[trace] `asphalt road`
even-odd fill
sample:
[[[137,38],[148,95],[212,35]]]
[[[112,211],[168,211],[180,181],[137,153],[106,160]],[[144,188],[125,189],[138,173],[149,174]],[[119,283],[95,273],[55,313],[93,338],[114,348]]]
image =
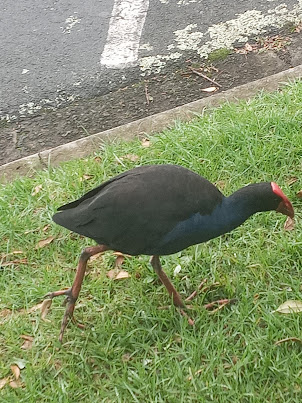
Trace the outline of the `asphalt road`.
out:
[[[187,53],[194,53],[205,58],[211,51],[223,47],[230,47],[237,42],[243,42],[252,36],[261,35],[273,27],[279,28],[287,23],[296,23],[302,20],[302,0],[239,0],[231,2],[224,0],[129,0],[39,0],[2,0],[0,18],[0,52],[1,56],[0,71],[1,84],[0,93],[0,118],[12,121],[19,116],[28,116],[44,106],[58,107],[79,98],[89,99],[108,92],[128,83],[163,69],[167,63],[176,63]]]

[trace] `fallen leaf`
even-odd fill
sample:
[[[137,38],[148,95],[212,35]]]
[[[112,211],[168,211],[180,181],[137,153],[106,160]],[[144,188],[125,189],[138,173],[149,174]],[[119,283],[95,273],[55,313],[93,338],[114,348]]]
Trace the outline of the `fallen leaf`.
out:
[[[11,365],[10,368],[16,380],[18,380],[20,376],[20,372],[21,373],[19,366],[18,368],[18,365]]]
[[[28,308],[27,313],[31,313],[36,311],[40,309],[41,309],[42,303],[38,303],[40,304],[35,305],[29,309]]]
[[[101,253],[98,253],[90,257],[89,261],[91,262],[97,260],[102,257],[103,253],[104,252],[99,252]]]
[[[0,317],[4,318],[12,314],[12,311],[9,309],[6,308],[0,311]]]
[[[122,360],[123,362],[127,362],[131,360],[132,360],[132,358],[130,354],[128,353],[126,353],[122,355]]]
[[[26,335],[22,335],[20,336],[24,341],[24,342],[21,347],[21,349],[26,350],[28,350],[32,348],[32,343],[33,345],[34,337],[32,336]],[[20,367],[19,364],[18,366]],[[24,368],[19,368],[22,369]]]
[[[274,311],[272,312],[277,312],[285,314],[292,313],[297,313],[302,312],[302,301],[294,300],[288,300],[282,304]]]
[[[129,273],[126,271],[121,271],[116,275],[115,280],[118,280],[127,278],[131,277]]]
[[[44,226],[42,230],[44,231],[42,232],[46,232],[50,227],[50,224],[48,224]]]
[[[0,379],[0,390],[9,382],[9,378],[7,377],[5,378]]]
[[[147,138],[146,138],[142,140],[141,144],[142,146],[148,148],[146,147],[150,147],[150,143],[151,144],[149,139]]]
[[[209,87],[201,89],[201,91],[209,93],[217,91],[219,89],[216,87]]]
[[[294,230],[295,226],[295,221],[291,217],[287,217],[286,221],[284,225],[284,230],[289,231]]]
[[[291,337],[287,338],[284,339],[280,340],[279,340],[274,343],[275,345],[279,345],[283,343],[285,343],[290,341],[299,342],[297,343],[302,343],[302,339],[300,339],[296,337]]]
[[[118,252],[113,252],[113,255],[118,256],[122,256],[131,258],[133,256],[124,253]]]
[[[82,176],[82,179],[87,180],[89,180],[93,178],[95,176],[91,175],[85,174]]]
[[[195,376],[198,375],[203,372],[203,369],[201,369],[197,370],[194,374]],[[190,381],[193,379],[193,376],[190,376],[187,378],[189,382]]]
[[[23,359],[15,359],[14,362],[21,370],[25,368],[26,367],[25,363],[26,365],[26,361]]]
[[[20,250],[16,250],[15,251],[5,254],[3,254],[1,255],[1,259],[4,259],[9,256],[19,254],[24,254],[24,252]]]
[[[113,270],[109,270],[106,274],[107,277],[113,280],[119,280],[123,279],[131,277],[130,276],[130,274],[128,272],[124,271],[120,271],[116,269],[111,269]]]
[[[94,161],[98,163],[99,163],[103,160],[98,156],[94,158]]]
[[[0,266],[1,267],[9,266],[10,265],[27,264],[28,262],[26,258],[22,258],[24,259],[18,259],[10,261],[4,262],[1,263]]]
[[[215,184],[219,189],[224,190],[224,189],[226,185],[225,181],[221,180],[220,180],[216,182],[215,183]]]
[[[177,265],[174,270],[173,275],[176,276],[178,275],[176,274],[179,274],[182,268],[181,265]]]
[[[45,318],[52,303],[52,299],[45,299],[44,301],[30,308],[27,312],[27,313],[31,313],[36,311],[39,310],[41,311],[41,319],[45,321],[49,321],[45,319]]]
[[[31,195],[34,196],[38,194],[42,188],[42,184],[38,185],[34,188],[34,189]]]
[[[139,160],[139,156],[138,156],[134,154],[127,154],[124,156],[120,157],[121,160],[125,160],[125,159],[129,160],[133,162],[135,162]]]
[[[46,319],[46,316],[52,303],[52,299],[46,299],[42,302],[41,307],[41,319],[44,321],[46,321],[50,322],[50,320]]]
[[[125,259],[125,256],[123,255],[118,255],[116,258],[114,265],[114,268],[121,268]]]
[[[244,47],[248,52],[249,52],[253,51],[253,47],[248,43],[246,43]]]
[[[48,238],[41,240],[37,243],[36,248],[37,249],[42,248],[50,244],[55,238],[54,236],[49,236]]]
[[[14,389],[23,387],[23,385],[20,380],[20,379],[17,380],[9,382],[9,386],[12,388],[14,388]]]
[[[302,198],[302,190],[298,191],[300,192],[297,192],[296,196],[299,198]]]
[[[287,181],[287,183],[289,186],[295,183],[296,181],[297,183],[298,178],[296,177],[290,177]]]
[[[39,227],[31,230],[27,230],[23,233],[26,234],[37,232],[41,229]]]
[[[117,273],[117,270],[116,269],[112,269],[110,270],[106,273],[106,275],[107,277],[112,280],[114,279]]]

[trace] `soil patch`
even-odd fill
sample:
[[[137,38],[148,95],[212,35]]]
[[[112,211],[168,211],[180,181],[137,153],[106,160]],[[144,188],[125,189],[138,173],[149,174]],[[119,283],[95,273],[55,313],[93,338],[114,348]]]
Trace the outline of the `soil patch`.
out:
[[[102,96],[77,101],[66,107],[55,110],[40,111],[38,115],[28,118],[20,118],[14,123],[0,123],[0,165],[4,164],[23,157],[99,132],[160,112],[185,104],[221,91],[227,90],[236,86],[268,76],[302,64],[302,33],[294,33],[286,36],[290,39],[284,47],[274,46],[267,46],[262,44],[260,49],[250,41],[250,46],[246,45],[228,55],[224,60],[217,60],[211,65],[205,66],[194,56],[187,55],[186,60],[181,60],[176,71],[174,64],[167,68],[163,73],[149,77],[119,90]],[[215,92],[208,92],[202,91],[215,85],[191,70],[192,66],[215,81],[220,85]]]

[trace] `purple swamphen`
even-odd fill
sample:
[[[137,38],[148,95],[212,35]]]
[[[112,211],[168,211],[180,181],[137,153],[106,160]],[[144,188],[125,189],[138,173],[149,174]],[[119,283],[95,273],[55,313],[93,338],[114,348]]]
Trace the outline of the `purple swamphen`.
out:
[[[81,287],[88,259],[95,254],[109,250],[117,251],[129,255],[152,255],[151,264],[162,282],[166,287],[176,306],[183,308],[186,307],[180,296],[161,267],[159,256],[173,254],[189,246],[207,241],[232,230],[240,225],[252,215],[258,212],[274,210],[293,218],[294,210],[289,200],[275,182],[264,182],[245,186],[228,197],[224,196],[215,186],[206,179],[184,167],[173,165],[151,165],[134,168],[107,181],[75,201],[60,207],[53,218],[56,223],[72,231],[94,240],[99,245],[86,248],[81,253],[74,282],[71,288],[47,294],[48,299],[65,294],[67,305],[61,327],[59,340],[62,341],[64,331],[69,317],[73,319],[73,312]]]

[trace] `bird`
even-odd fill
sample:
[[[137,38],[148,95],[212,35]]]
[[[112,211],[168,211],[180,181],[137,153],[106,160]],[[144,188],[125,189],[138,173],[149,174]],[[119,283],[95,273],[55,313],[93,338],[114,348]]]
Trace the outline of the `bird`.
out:
[[[218,188],[204,177],[182,166],[169,164],[139,166],[118,175],[104,182],[78,199],[60,207],[53,217],[55,223],[94,241],[98,245],[87,247],[81,252],[74,281],[70,288],[48,293],[45,297],[50,299],[62,295],[66,296],[66,308],[60,330],[59,340],[62,341],[69,318],[75,321],[73,315],[84,277],[87,262],[91,256],[110,250],[133,256],[149,254],[152,267],[168,291],[175,306],[185,309],[185,304],[161,266],[160,256],[173,254],[193,245],[202,243],[231,231],[245,222],[248,218],[256,213],[274,210],[294,219],[294,210],[292,204],[275,182],[263,182],[247,185],[236,191],[228,197],[223,195]]]

